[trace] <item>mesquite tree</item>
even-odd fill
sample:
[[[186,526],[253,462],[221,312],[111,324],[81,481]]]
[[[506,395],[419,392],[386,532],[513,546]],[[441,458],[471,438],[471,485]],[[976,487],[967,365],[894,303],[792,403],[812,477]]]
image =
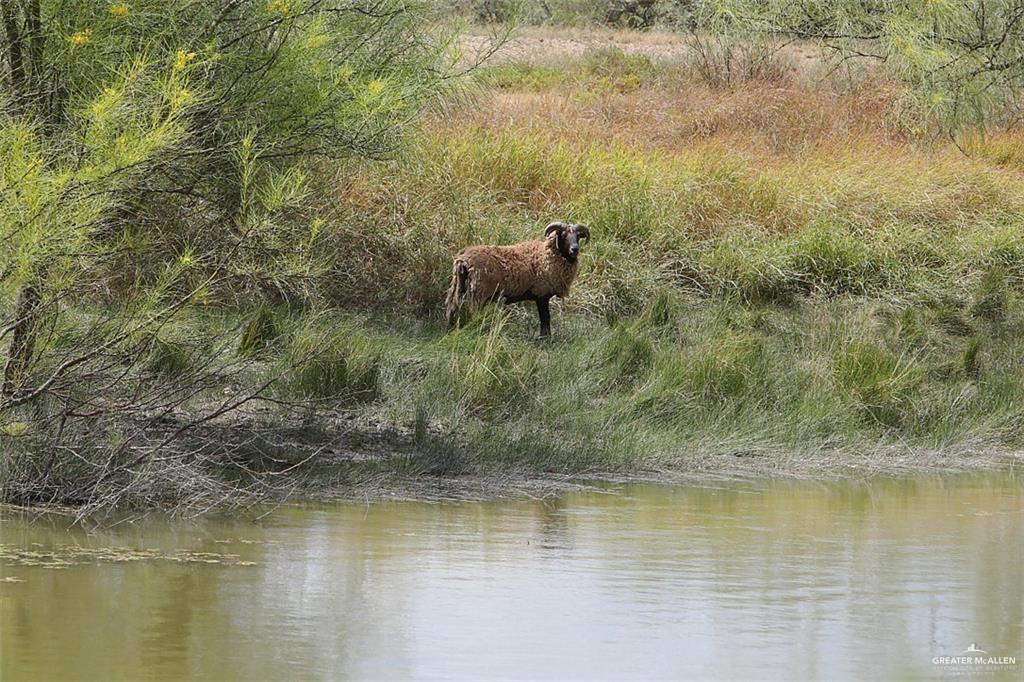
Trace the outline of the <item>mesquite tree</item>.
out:
[[[806,0],[798,3],[785,0],[727,0],[694,5],[699,26],[706,31],[800,39],[818,42],[839,60],[862,59],[883,63],[886,71],[906,84],[905,102],[950,135],[986,124],[997,116],[1016,116],[1016,105],[1024,78],[1024,0]]]
[[[68,419],[96,419],[129,405],[159,411],[146,397],[169,393],[136,371],[141,360],[152,355],[169,320],[200,301],[229,300],[259,273],[261,283],[303,279],[316,264],[309,254],[319,222],[305,208],[310,170],[324,159],[385,157],[394,151],[407,125],[456,72],[448,35],[429,23],[430,6],[403,0],[1,0],[0,16],[0,353],[5,354],[0,399],[0,440],[26,428],[18,411],[33,407],[32,417],[62,432]]]

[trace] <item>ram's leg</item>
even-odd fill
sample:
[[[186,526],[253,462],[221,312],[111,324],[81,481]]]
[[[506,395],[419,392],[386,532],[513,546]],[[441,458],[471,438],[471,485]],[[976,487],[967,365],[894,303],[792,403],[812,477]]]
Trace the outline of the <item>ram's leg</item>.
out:
[[[549,305],[550,297],[541,297],[536,300],[540,322],[540,337],[545,338],[550,336],[550,309]]]

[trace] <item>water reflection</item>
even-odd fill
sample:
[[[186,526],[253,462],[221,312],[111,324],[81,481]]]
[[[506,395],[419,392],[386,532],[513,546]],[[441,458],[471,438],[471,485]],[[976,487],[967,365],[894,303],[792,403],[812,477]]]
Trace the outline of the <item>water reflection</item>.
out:
[[[1,560],[0,577],[25,581],[0,583],[0,679],[202,678],[206,679],[379,678],[899,678],[936,676],[933,656],[956,655],[974,641],[994,654],[1018,657],[1019,667],[998,674],[1016,680],[1024,671],[1024,487],[1014,474],[1003,474],[833,483],[759,482],[710,487],[620,486],[613,492],[574,492],[553,499],[494,503],[345,505],[283,509],[258,523],[236,518],[184,523],[155,520],[94,535],[10,516],[0,522],[0,544],[12,548],[118,547],[171,553],[183,550],[238,556],[235,564],[97,560],[58,569]]]

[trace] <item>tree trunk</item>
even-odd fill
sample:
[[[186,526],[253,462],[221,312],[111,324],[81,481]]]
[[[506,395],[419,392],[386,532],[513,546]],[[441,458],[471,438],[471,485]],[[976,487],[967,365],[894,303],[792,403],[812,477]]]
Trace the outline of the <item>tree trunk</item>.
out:
[[[18,11],[14,1],[4,0],[0,5],[5,33],[6,47],[10,83],[14,112],[19,114],[23,111],[26,80],[26,74],[23,50],[23,37],[18,18]]]
[[[28,0],[25,7],[25,33],[24,38],[27,43],[27,58],[25,71],[29,90],[36,99],[43,99],[44,79],[44,67],[43,63],[45,39],[41,21],[41,12],[39,0]]]
[[[33,282],[22,286],[17,297],[12,339],[8,351],[0,395],[9,396],[13,395],[21,388],[32,360],[41,305],[41,293],[37,283]]]
[[[45,36],[41,21],[40,0],[25,0],[19,3],[12,0],[0,0],[0,14],[2,18],[9,76],[14,111],[16,115],[28,116],[46,111],[43,82],[44,76],[44,46]],[[36,276],[21,287],[16,299],[11,341],[9,346],[0,389],[0,395],[11,396],[22,388],[32,362],[41,309],[41,290],[44,268]]]

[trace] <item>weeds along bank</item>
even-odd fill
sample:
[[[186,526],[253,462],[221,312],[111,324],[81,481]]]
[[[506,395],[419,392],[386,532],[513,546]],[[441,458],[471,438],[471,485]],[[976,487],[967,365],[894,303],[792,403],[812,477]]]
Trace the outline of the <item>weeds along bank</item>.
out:
[[[926,139],[868,79],[819,85],[779,69],[724,88],[708,86],[686,63],[661,65],[614,51],[601,51],[560,66],[512,64],[481,71],[477,97],[436,114],[412,152],[400,161],[347,174],[337,182],[326,222],[340,229],[333,238],[360,244],[339,256],[332,299],[352,307],[420,318],[413,326],[376,325],[366,348],[380,348],[379,395],[359,410],[421,435],[451,437],[471,465],[582,470],[685,466],[696,453],[712,451],[856,450],[895,443],[954,450],[1018,447],[1020,287],[1024,270],[1024,200],[1014,154],[1018,139],[1006,132],[972,140],[972,154]],[[469,243],[509,243],[538,235],[549,219],[587,221],[594,237],[584,250],[579,278],[555,323],[556,339],[548,345],[532,338],[529,309],[498,310],[456,333],[440,337],[439,313],[452,253]]]
[[[97,505],[192,500],[195,504],[323,487],[396,472],[450,474],[479,472],[693,470],[713,455],[736,454],[783,463],[798,455],[838,469],[856,453],[899,447],[903,455],[938,451],[963,464],[979,453],[1020,449],[1024,194],[1020,187],[1020,137],[1006,130],[966,141],[967,155],[905,116],[873,73],[823,84],[779,63],[727,85],[708,82],[689,61],[661,63],[605,50],[559,66],[511,63],[479,71],[473,91],[443,101],[396,159],[374,163],[318,162],[299,175],[252,170],[243,204],[259,242],[233,251],[230,262],[174,259],[197,292],[195,303],[134,345],[131,363],[113,350],[74,388],[82,399],[68,421],[40,421],[45,405],[27,405],[5,417],[3,477],[6,500],[56,500]],[[555,219],[586,222],[592,230],[571,299],[554,311],[554,340],[539,342],[529,308],[492,309],[458,332],[445,335],[440,315],[454,252],[470,243],[509,243],[537,236]],[[73,346],[110,325],[109,306],[132,286],[128,267],[159,260],[178,243],[215,240],[214,232],[187,227],[134,233],[130,256],[109,258],[88,274],[92,288],[44,338],[46,344]]]
[[[338,192],[332,221],[358,237],[372,257],[358,251],[339,266],[357,285],[331,293],[352,302],[411,307],[427,315],[444,295],[446,261],[459,246],[471,243],[506,243],[537,235],[547,217],[588,220],[595,230],[572,302],[572,309],[597,314],[634,315],[657,293],[665,291],[734,298],[744,302],[785,304],[800,296],[961,297],[980,280],[1016,282],[1024,254],[1020,241],[1021,191],[1016,173],[947,155],[916,154],[897,149],[854,154],[819,149],[760,168],[735,153],[712,146],[685,153],[640,152],[616,143],[574,145],[529,131],[467,129],[431,135],[419,151],[415,167],[400,166],[345,178]],[[388,219],[388,229],[368,229]]]
[[[485,314],[464,329],[440,339],[417,328],[344,320],[323,321],[312,330],[301,326],[284,348],[314,343],[329,350],[302,370],[285,370],[280,397],[333,400],[340,395],[368,422],[395,424],[424,451],[442,455],[426,463],[441,472],[462,473],[477,470],[629,471],[644,468],[690,470],[704,455],[741,453],[785,457],[823,450],[836,456],[890,444],[913,445],[928,450],[962,451],[1011,448],[1020,442],[1019,312],[994,320],[991,297],[976,299],[968,309],[904,305],[856,300],[810,301],[786,307],[753,307],[730,301],[714,301],[659,293],[636,317],[607,320],[583,314],[565,316],[552,342],[534,340],[531,311]]]
[[[484,88],[469,103],[454,104],[430,121],[422,138],[401,161],[343,175],[334,186],[324,214],[340,241],[357,240],[365,246],[338,262],[338,273],[355,284],[331,292],[350,303],[432,311],[443,294],[448,256],[466,243],[506,243],[536,235],[547,219],[563,217],[588,221],[596,230],[571,308],[594,314],[635,315],[658,291],[679,292],[757,303],[788,303],[796,297],[849,295],[906,299],[962,297],[985,277],[1017,282],[1022,254],[1020,236],[1024,197],[1020,184],[1019,135],[1001,132],[966,140],[969,154],[933,138],[912,121],[903,119],[882,84],[863,78],[850,84],[795,77],[782,68],[724,89],[706,86],[684,63],[661,65],[613,50],[598,52],[564,66],[510,64],[484,70],[477,76]]]
[[[57,501],[102,507],[187,501],[190,509],[281,495],[335,493],[341,487],[389,480],[391,476],[616,472],[620,473],[753,471],[841,473],[862,463],[866,452],[875,471],[992,465],[994,455],[1021,447],[1022,315],[1012,293],[1000,286],[973,290],[966,300],[925,303],[815,297],[784,305],[758,305],[667,291],[656,295],[634,316],[604,318],[572,311],[557,319],[553,340],[538,341],[531,309],[490,310],[448,336],[436,322],[346,314],[320,315],[266,309],[246,320],[216,313],[178,322],[151,354],[141,374],[159,376],[172,395],[189,390],[174,412],[155,420],[102,420],[64,435],[60,450],[45,447],[53,433],[6,433],[4,491],[12,501]],[[235,371],[195,390],[210,354]],[[200,421],[224,405],[241,405],[222,419]],[[260,386],[262,400],[244,402]]]

